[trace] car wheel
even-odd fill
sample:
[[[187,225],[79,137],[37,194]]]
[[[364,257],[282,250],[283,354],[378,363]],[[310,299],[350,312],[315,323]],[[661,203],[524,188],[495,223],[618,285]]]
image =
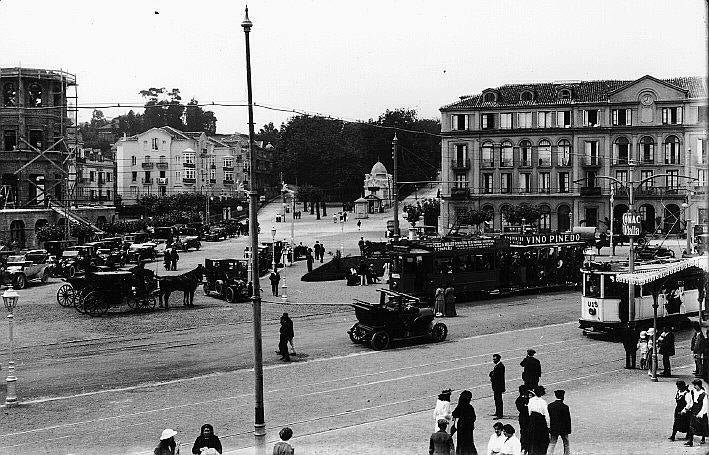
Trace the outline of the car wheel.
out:
[[[355,324],[350,330],[348,333],[350,338],[353,343],[359,344],[363,342],[364,340],[364,332],[359,326],[359,324]]]
[[[433,327],[431,331],[431,336],[435,342],[441,342],[445,340],[447,336],[448,332],[447,326],[443,323],[436,323]]]
[[[27,280],[25,275],[23,274],[19,274],[15,277],[14,284],[14,288],[17,289],[24,289],[27,285]]]
[[[234,288],[232,287],[228,287],[225,292],[226,296],[226,300],[230,303],[234,303],[236,300],[236,293]]]
[[[370,342],[372,349],[377,350],[382,350],[386,349],[389,345],[391,340],[389,334],[385,331],[378,331],[373,334]]]

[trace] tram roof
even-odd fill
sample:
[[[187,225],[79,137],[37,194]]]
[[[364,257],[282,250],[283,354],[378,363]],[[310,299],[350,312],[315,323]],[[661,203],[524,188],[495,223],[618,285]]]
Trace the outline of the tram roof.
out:
[[[616,280],[619,282],[637,285],[644,285],[673,274],[692,267],[697,267],[709,273],[709,256],[703,255],[679,260],[669,263],[646,265],[640,270],[634,273],[620,273],[616,275]]]

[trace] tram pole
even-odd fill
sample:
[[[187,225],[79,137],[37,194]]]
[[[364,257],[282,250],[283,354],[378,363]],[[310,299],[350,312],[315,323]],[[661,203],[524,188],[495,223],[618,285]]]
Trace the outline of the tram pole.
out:
[[[399,222],[398,191],[397,187],[398,185],[397,181],[398,163],[397,153],[398,139],[395,132],[395,135],[392,141],[393,157],[393,175],[392,173],[393,186],[392,190],[393,196],[394,224],[394,239],[398,240],[400,236],[399,227]]]

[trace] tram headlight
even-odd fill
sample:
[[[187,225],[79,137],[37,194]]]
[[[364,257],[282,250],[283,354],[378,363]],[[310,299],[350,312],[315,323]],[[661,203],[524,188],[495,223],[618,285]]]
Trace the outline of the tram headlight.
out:
[[[588,313],[589,311],[589,315],[594,316],[596,315],[597,311],[595,308],[589,308]]]

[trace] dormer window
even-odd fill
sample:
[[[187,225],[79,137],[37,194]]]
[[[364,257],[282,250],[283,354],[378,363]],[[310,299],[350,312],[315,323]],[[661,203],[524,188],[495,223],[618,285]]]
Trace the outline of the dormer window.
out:
[[[529,102],[533,101],[534,97],[532,92],[530,91],[524,91],[521,93],[520,100],[524,102]]]
[[[571,100],[571,91],[568,89],[563,89],[559,91],[559,95],[558,95],[560,100]]]
[[[496,100],[496,94],[493,92],[486,92],[483,96],[484,103],[485,102],[495,102]]]

